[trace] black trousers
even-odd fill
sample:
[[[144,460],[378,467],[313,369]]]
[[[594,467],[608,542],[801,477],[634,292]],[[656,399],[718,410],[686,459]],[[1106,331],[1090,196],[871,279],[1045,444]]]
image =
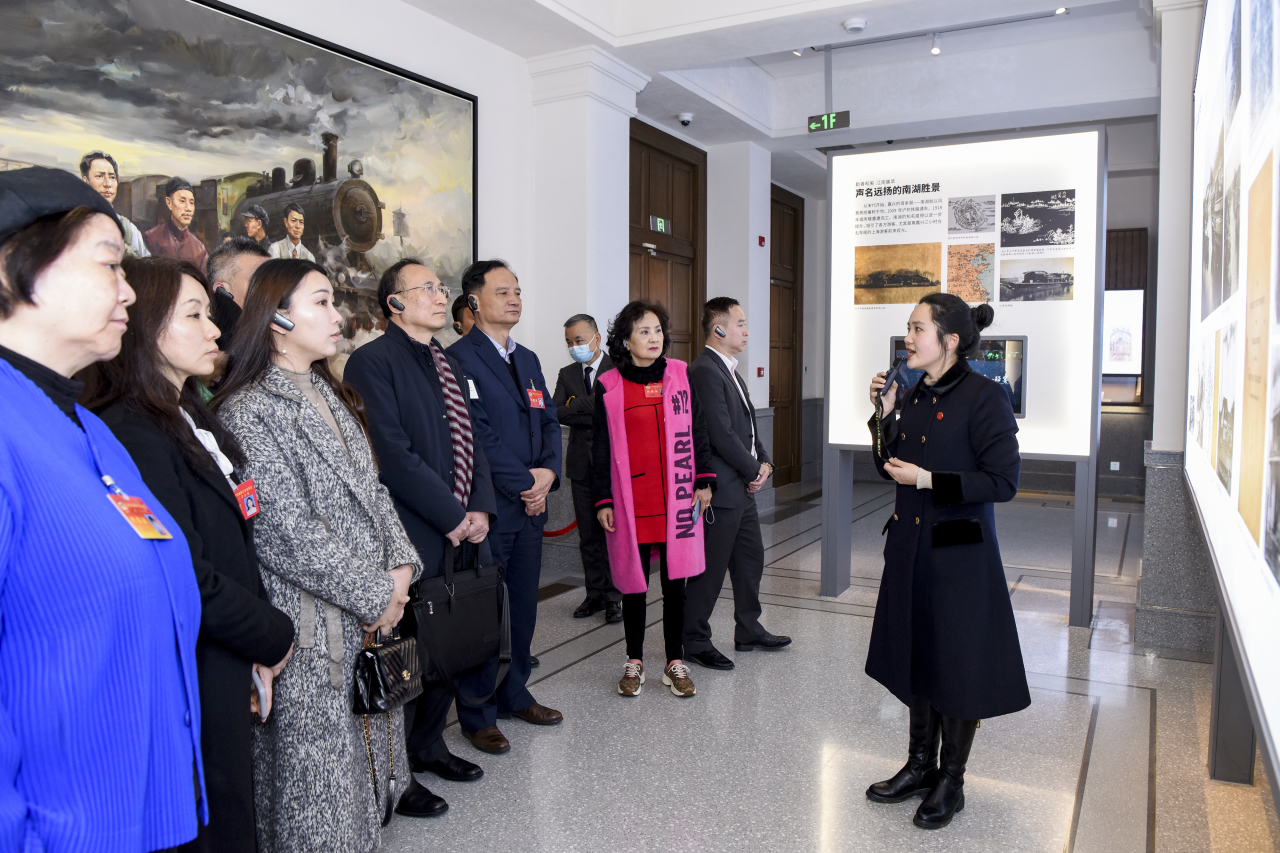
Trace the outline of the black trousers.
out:
[[[660,579],[663,595],[663,629],[667,662],[683,658],[682,634],[683,630],[685,595],[685,579],[670,579],[667,563],[667,551],[665,543],[639,545],[641,563],[645,568],[647,585],[650,562],[650,548],[657,549],[660,559]],[[622,595],[623,624],[628,659],[643,660],[643,648],[646,625],[646,592]]]
[[[428,682],[424,685],[424,691],[417,699],[405,704],[406,724],[406,752],[411,760],[428,761],[440,761],[446,759],[450,753],[442,736],[450,708],[456,696],[451,684]]]
[[[735,641],[742,643],[755,641],[766,632],[760,623],[761,608],[759,594],[763,568],[764,550],[756,501],[749,495],[736,507],[713,506],[714,523],[704,525],[704,540],[706,560],[704,573],[689,579],[685,592],[684,644],[690,652],[704,652],[712,647],[712,634],[709,620],[721,591],[727,571],[732,580],[735,610]]]
[[[622,595],[612,583],[605,532],[600,525],[597,517],[589,480],[571,480],[573,503],[580,543],[580,553],[586,582],[587,596],[598,600],[617,602],[622,601]]]

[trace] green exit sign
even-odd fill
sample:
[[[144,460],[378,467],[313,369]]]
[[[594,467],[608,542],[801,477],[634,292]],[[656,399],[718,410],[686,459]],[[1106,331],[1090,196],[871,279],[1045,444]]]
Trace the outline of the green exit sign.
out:
[[[850,111],[839,111],[808,117],[808,132],[816,132],[850,127]]]
[[[650,215],[650,230],[667,235],[672,234],[672,226],[669,218],[664,218]]]

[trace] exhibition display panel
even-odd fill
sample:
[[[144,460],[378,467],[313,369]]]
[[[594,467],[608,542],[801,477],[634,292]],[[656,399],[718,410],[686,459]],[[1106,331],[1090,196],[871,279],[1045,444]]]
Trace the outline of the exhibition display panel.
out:
[[[922,296],[939,291],[956,295],[970,304],[989,303],[995,315],[972,367],[1004,386],[1018,420],[1018,441],[1023,457],[1075,462],[1070,625],[1091,625],[1100,390],[1102,298],[1105,221],[1106,135],[1103,127],[1091,126],[1046,133],[1009,134],[956,144],[923,143],[865,152],[829,154],[830,244],[824,484],[824,522],[831,533],[823,539],[822,594],[837,595],[849,584],[847,519],[852,499],[853,452],[871,449],[869,387],[873,375],[888,368],[901,346],[911,312]]]
[[[1224,618],[1230,628],[1245,689],[1252,700],[1257,733],[1274,770],[1277,749],[1270,730],[1280,717],[1280,669],[1273,663],[1280,648],[1280,396],[1280,303],[1276,291],[1277,222],[1277,142],[1280,138],[1280,119],[1275,98],[1277,3],[1273,0],[1210,0],[1206,5],[1194,96],[1190,313],[1185,470],[1215,566]]]

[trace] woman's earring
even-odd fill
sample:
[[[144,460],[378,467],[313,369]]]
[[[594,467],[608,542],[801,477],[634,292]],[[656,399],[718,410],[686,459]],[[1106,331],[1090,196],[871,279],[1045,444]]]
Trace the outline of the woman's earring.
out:
[[[287,349],[282,348],[281,351],[281,353],[282,355],[287,354]]]

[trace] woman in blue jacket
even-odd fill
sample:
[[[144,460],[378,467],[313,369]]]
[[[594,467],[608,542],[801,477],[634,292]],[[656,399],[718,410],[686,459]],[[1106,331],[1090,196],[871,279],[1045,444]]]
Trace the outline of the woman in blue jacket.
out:
[[[76,403],[83,386],[71,377],[85,367],[116,356],[134,295],[119,268],[127,244],[111,207],[84,182],[60,170],[33,168],[0,173],[0,621],[0,851],[136,853],[171,848],[195,838],[198,818],[206,821],[195,650],[201,607],[188,545],[177,525],[146,487],[129,455],[100,420]]]

